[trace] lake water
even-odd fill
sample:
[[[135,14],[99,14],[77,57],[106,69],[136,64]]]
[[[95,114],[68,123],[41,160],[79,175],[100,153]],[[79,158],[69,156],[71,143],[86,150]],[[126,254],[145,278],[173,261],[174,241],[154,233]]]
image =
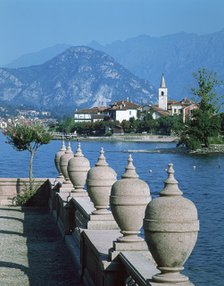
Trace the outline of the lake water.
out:
[[[134,164],[141,179],[145,180],[149,184],[152,197],[155,198],[163,186],[163,182],[167,177],[166,169],[168,164],[172,162],[174,165],[176,179],[179,181],[179,187],[183,191],[184,196],[192,200],[196,205],[198,210],[200,222],[200,230],[196,246],[191,256],[185,265],[185,272],[196,286],[203,286],[207,285],[216,286],[224,286],[224,155],[191,155],[171,152],[170,148],[176,147],[173,143],[144,143],[122,142],[111,143],[107,142],[82,142],[82,151],[90,161],[92,167],[95,163],[99,155],[100,147],[104,147],[107,161],[112,168],[114,168],[120,178],[127,164],[128,150],[150,150],[157,151],[162,149],[162,152],[148,153],[133,153]],[[5,139],[1,133],[0,138],[0,177],[28,177],[28,152],[21,152],[15,151],[12,147],[5,143]],[[61,141],[52,141],[49,145],[41,146],[34,161],[34,177],[48,177],[53,178],[57,176],[57,172],[54,165],[54,157],[56,152],[60,149]],[[77,147],[77,142],[72,142],[72,146],[73,152]]]

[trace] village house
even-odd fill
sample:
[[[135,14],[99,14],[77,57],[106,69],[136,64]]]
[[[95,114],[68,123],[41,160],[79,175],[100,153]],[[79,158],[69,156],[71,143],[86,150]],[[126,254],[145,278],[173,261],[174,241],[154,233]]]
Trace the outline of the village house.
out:
[[[137,112],[140,108],[140,106],[133,103],[129,101],[125,100],[121,101],[118,101],[112,104],[110,108],[109,109],[109,114],[111,118],[115,121],[117,121],[121,122],[124,120],[125,120],[129,121],[131,117],[132,118],[137,119]]]
[[[88,109],[84,109],[75,111],[74,116],[74,121],[77,122],[90,122],[92,123],[106,119],[113,119],[111,120],[122,122],[123,120],[127,120],[127,121],[131,118],[137,119],[137,112],[140,107],[137,105],[133,103],[126,100],[122,100],[124,101],[118,101],[114,103],[108,107],[95,107]]]
[[[74,114],[74,121],[77,122],[89,122],[93,123],[97,121],[101,121],[108,117],[109,115],[108,111],[108,107],[92,107],[94,108],[86,109],[76,110]]]

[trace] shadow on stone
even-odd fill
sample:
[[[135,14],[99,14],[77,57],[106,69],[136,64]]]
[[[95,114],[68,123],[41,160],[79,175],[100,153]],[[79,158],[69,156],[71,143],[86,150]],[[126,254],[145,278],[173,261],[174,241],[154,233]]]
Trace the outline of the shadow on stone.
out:
[[[21,222],[22,224],[24,221],[22,219],[13,217],[5,216],[0,216],[0,219],[12,220],[16,220]]]
[[[30,285],[47,285],[51,286],[58,285],[66,286],[73,285],[81,285],[79,281],[78,270],[74,268],[74,264],[62,237],[59,232],[55,222],[52,216],[47,208],[41,208],[23,207],[24,215],[24,236],[27,238],[28,260],[29,267],[28,274]]]
[[[16,263],[8,262],[0,261],[0,268],[4,267],[7,268],[19,269],[20,270],[25,274],[28,275],[28,268],[22,265]]]
[[[29,199],[27,201],[24,205],[25,206],[30,206],[43,207],[47,207],[48,205],[49,195],[50,197],[51,186],[49,180],[46,180],[46,181],[40,184],[40,186],[38,186],[38,182],[35,182],[34,180],[34,187],[37,187],[37,189],[34,195]],[[22,190],[18,189],[18,193],[19,192]],[[20,182],[18,185],[22,186],[21,185]]]
[[[18,232],[12,231],[0,230],[0,234],[1,234],[13,235],[24,236],[23,234]]]

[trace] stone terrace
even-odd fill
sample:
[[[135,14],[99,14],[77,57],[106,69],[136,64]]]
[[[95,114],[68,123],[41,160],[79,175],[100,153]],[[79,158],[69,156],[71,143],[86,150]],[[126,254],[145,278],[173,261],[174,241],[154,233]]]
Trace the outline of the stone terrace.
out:
[[[63,239],[59,232],[55,222],[52,216],[46,208],[34,208],[6,207],[0,206],[0,249],[1,253],[0,262],[0,286],[17,286],[19,285],[23,286],[30,285],[40,286],[44,285],[53,286],[59,285],[63,286],[70,285],[80,285],[77,271],[75,271],[74,266]]]

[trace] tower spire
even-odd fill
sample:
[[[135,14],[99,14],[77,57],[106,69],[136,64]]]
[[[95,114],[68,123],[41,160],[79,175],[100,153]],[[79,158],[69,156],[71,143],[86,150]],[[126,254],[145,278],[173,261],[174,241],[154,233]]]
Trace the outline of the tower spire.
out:
[[[165,80],[164,75],[162,72],[161,83],[160,87],[162,88],[166,88]]]
[[[159,108],[164,109],[162,110],[167,110],[168,94],[168,90],[166,86],[165,81],[164,74],[162,74],[161,80],[161,84],[158,90],[158,102]]]

